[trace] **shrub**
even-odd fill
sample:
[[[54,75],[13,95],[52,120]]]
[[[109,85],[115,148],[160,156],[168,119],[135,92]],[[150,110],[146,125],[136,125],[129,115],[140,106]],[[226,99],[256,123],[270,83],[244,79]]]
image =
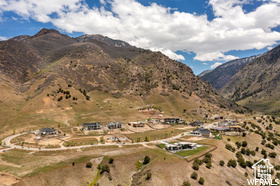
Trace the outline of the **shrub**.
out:
[[[148,136],[145,137],[145,142],[149,142],[150,140]]]
[[[276,178],[279,179],[280,179],[280,173],[276,173]]]
[[[254,151],[250,151],[250,154],[253,156],[257,155],[256,154],[256,152]]]
[[[212,158],[212,154],[211,153],[207,153],[205,156],[206,158],[210,158],[211,159]]]
[[[194,172],[191,174],[191,178],[195,180],[197,179],[198,175],[196,172]]]
[[[206,163],[206,167],[209,169],[212,167],[211,162],[207,162],[209,163]]]
[[[146,180],[147,180],[151,179],[152,175],[151,171],[150,173],[149,171],[147,174]]]
[[[236,145],[238,149],[241,147],[241,143],[240,142],[236,142]]]
[[[251,161],[246,161],[246,165],[251,168],[252,168],[253,164]]]
[[[93,163],[89,162],[86,164],[86,168],[92,168],[92,164]]]
[[[144,159],[143,164],[145,165],[149,163],[150,161],[150,157],[149,156],[145,156]]]
[[[188,181],[184,181],[183,184],[183,186],[191,186],[191,185]]]
[[[274,169],[278,171],[280,170],[280,165],[276,165],[275,167],[274,165]]]
[[[114,159],[112,158],[109,159],[109,164],[112,164],[114,161]]]
[[[228,167],[232,167],[235,168],[237,164],[236,161],[237,160],[232,160],[232,159],[228,161],[227,165]]]
[[[257,152],[259,149],[259,147],[256,147],[255,151]]]
[[[222,159],[219,163],[220,166],[224,166],[224,162],[225,163]]]
[[[75,166],[75,162],[72,162],[72,166]]]
[[[108,172],[109,174],[110,170],[110,169],[108,165],[103,165],[101,169],[101,172],[99,173],[103,174],[104,172]]]
[[[274,158],[276,158],[277,154],[275,152],[271,152],[270,154],[269,152],[269,157]]]
[[[245,141],[243,141],[242,144],[243,147],[247,147],[247,142]]]
[[[205,181],[204,180],[201,176],[198,182],[200,185],[203,185]]]
[[[192,168],[195,170],[199,170],[199,164],[194,162]]]

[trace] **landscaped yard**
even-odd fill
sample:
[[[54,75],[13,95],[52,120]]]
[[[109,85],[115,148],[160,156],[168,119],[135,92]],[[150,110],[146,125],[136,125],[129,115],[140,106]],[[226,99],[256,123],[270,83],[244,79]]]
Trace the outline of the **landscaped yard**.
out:
[[[158,144],[157,146],[164,149],[166,148],[166,145],[164,144]]]
[[[209,146],[202,146],[195,149],[191,150],[180,151],[175,153],[176,154],[180,156],[185,157],[193,155],[201,152],[211,147]]]

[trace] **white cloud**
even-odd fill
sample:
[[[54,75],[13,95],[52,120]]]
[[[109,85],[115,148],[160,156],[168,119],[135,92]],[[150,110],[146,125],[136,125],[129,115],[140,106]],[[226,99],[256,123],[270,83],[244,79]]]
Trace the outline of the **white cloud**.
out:
[[[211,66],[211,68],[215,68],[223,64],[224,63],[218,62],[217,62]]]
[[[275,44],[280,40],[280,33],[270,30],[280,25],[280,7],[279,0],[267,1],[253,11],[247,13],[243,10],[242,5],[251,1],[247,0],[209,0],[209,5],[212,6],[215,18],[209,22],[207,15],[200,15],[177,11],[152,3],[148,6],[144,6],[135,0],[100,0],[100,4],[106,4],[111,7],[110,11],[101,8],[89,7],[84,0],[47,0],[43,1],[33,0],[0,0],[0,17],[2,12],[12,11],[25,19],[33,19],[42,23],[51,22],[58,28],[70,32],[83,32],[87,34],[101,34],[116,39],[121,39],[126,41],[135,46],[153,50],[158,50],[174,59],[184,59],[182,55],[177,55],[175,51],[193,52],[197,55],[193,59],[203,61],[215,61],[236,59],[236,57],[225,53],[232,50],[262,49]]]
[[[106,4],[106,1],[104,0],[100,0],[100,3],[104,5]]]
[[[267,47],[268,50],[272,50],[274,48],[272,47]]]
[[[208,65],[208,63],[204,63],[206,62],[202,63],[204,65]]]
[[[0,41],[7,40],[7,38],[2,36],[0,36]]]
[[[159,51],[167,56],[168,56],[172,59],[177,60],[185,60],[184,56],[176,54],[176,53],[168,49],[162,48],[150,48],[150,50],[155,51]]]

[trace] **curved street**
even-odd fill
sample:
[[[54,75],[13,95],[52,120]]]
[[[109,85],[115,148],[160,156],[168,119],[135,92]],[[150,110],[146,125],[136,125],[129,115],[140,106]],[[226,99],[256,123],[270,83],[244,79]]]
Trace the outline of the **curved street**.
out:
[[[139,144],[144,145],[152,143],[159,143],[163,141],[168,141],[180,138],[184,136],[189,135],[189,132],[184,132],[186,133],[182,133],[176,136],[174,136],[170,138],[158,140],[147,142],[132,143],[118,144],[108,143],[102,144],[86,145],[70,147],[66,147],[62,145],[61,148],[33,148],[16,145],[11,143],[11,141],[12,139],[21,135],[25,134],[27,133],[16,134],[8,137],[2,140],[3,147],[4,146],[5,146],[11,149],[19,149],[33,151],[55,151],[66,150],[79,149],[91,147],[106,146],[113,146],[120,145],[118,146],[127,145],[132,145]],[[8,150],[10,149],[5,149]]]

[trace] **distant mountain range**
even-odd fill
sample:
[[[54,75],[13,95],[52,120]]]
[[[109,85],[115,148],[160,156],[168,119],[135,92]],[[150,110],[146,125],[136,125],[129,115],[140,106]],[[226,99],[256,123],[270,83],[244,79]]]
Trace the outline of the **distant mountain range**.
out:
[[[224,64],[219,66],[213,70],[203,72],[200,75],[203,79],[211,83],[211,84],[217,91],[226,98],[236,102],[241,105],[249,108],[255,110],[267,113],[274,114],[280,114],[280,67],[280,46],[278,46],[273,49],[261,55],[230,61]]]
[[[230,79],[226,85],[222,87],[219,91],[225,97],[238,102],[239,103],[250,108],[267,113],[280,114],[280,50],[280,46],[278,46],[273,49],[260,56],[246,65],[242,68]]]
[[[209,70],[202,72],[199,76],[206,81],[210,82],[213,87],[217,90],[221,89],[241,68],[250,62],[256,59],[259,56],[253,56],[249,57],[240,59],[233,60],[223,64],[217,67],[213,70]]]

